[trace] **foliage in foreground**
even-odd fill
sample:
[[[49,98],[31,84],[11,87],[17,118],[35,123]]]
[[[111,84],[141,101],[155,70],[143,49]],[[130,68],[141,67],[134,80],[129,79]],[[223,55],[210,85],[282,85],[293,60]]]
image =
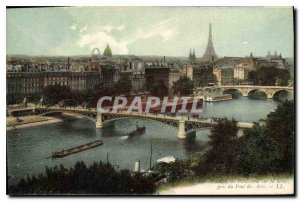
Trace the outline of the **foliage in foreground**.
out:
[[[155,182],[143,176],[139,173],[133,173],[127,170],[116,171],[112,165],[101,163],[95,163],[88,167],[82,162],[77,162],[72,168],[68,169],[60,165],[60,167],[55,166],[54,168],[46,168],[46,172],[37,176],[27,177],[27,179],[21,179],[17,185],[8,189],[8,193],[13,195],[24,194],[150,194],[154,192],[155,188]]]
[[[156,169],[168,175],[169,182],[176,182],[184,180],[193,180],[196,178],[208,178],[217,176],[221,177],[225,175],[248,176],[255,175],[292,174],[294,170],[294,110],[294,101],[287,101],[278,106],[276,110],[268,115],[264,124],[255,123],[253,128],[245,130],[243,136],[238,137],[238,129],[236,120],[220,119],[217,125],[212,128],[210,138],[209,147],[204,151],[186,159],[180,160],[170,164],[157,165]]]
[[[265,124],[263,125],[256,124],[253,128],[246,131],[245,136],[246,145],[241,155],[241,170],[247,173],[281,172],[293,172],[294,168],[294,130],[295,126],[294,113],[294,102],[290,101],[286,101],[277,107],[275,111],[268,114]]]

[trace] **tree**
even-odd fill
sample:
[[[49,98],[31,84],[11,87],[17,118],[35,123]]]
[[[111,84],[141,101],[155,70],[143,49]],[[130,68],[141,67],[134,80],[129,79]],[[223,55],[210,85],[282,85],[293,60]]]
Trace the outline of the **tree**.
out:
[[[84,102],[88,99],[89,93],[82,92],[78,91],[74,91],[73,93],[72,91],[72,99],[74,99],[77,105],[82,104],[80,103]]]
[[[267,130],[266,135],[271,138],[274,142],[279,151],[282,155],[282,158],[280,160],[280,166],[282,170],[286,170],[291,171],[294,167],[294,155],[295,133],[295,127],[294,110],[295,110],[293,101],[286,101],[278,106],[276,110],[272,112],[267,116],[266,125]]]
[[[100,163],[93,163],[90,167],[86,166],[84,162],[77,162],[74,166],[68,169],[62,165],[51,168],[47,167],[45,173],[39,174],[38,177],[34,176],[28,177],[27,180],[23,179],[15,186],[8,189],[8,193],[13,195],[34,194],[45,194],[49,195],[62,194],[132,194],[153,193],[155,189],[155,181],[139,173],[133,173],[127,170],[116,171],[112,165],[108,163],[98,162]]]
[[[59,85],[49,85],[44,88],[43,89],[43,95],[46,100],[51,104],[56,104],[60,101],[66,99],[71,98],[72,96],[71,90],[69,86]]]
[[[278,79],[278,85],[282,86],[286,86],[288,85],[288,81],[290,78],[290,74],[288,70],[284,69],[278,69],[277,77]]]
[[[151,95],[155,96],[162,97],[168,94],[168,89],[166,85],[164,84],[163,80],[159,80],[155,79],[153,75],[150,75],[146,77],[145,86],[146,90],[148,90],[149,91]]]
[[[258,85],[259,84],[258,75],[257,71],[250,71],[248,75],[248,79],[253,82],[254,85]]]
[[[132,88],[132,83],[128,76],[123,76],[125,77],[122,77],[118,80],[114,86],[117,93],[120,94],[129,94]]]
[[[154,88],[153,86],[152,91],[150,91],[151,94],[155,96],[162,97],[168,94],[168,89],[166,85],[164,84],[163,80],[158,80],[158,81],[154,83]]]
[[[270,86],[275,85],[276,79],[277,73],[278,75],[277,68],[271,67],[262,67],[258,69],[257,73],[259,82],[263,85],[265,86],[269,86],[270,84]]]
[[[115,88],[112,84],[106,83],[103,84],[94,86],[94,89],[93,96],[98,97],[98,98],[104,96],[114,96],[116,92]]]
[[[255,173],[280,172],[293,172],[294,164],[294,126],[294,104],[292,101],[288,101],[278,106],[276,110],[268,115],[264,125],[255,124],[254,127],[245,131],[246,144],[245,145],[240,158],[240,171],[244,173]]]
[[[278,151],[274,142],[270,137],[266,136],[266,130],[265,126],[260,126],[256,123],[252,128],[244,131],[244,137],[246,141],[245,145],[241,153],[239,164],[239,169],[240,173],[244,174],[257,173],[263,173],[272,172],[277,170],[279,166],[279,159],[283,156],[281,156],[279,151]]]
[[[255,84],[268,85],[266,86],[271,85],[269,86],[275,85],[276,81],[277,79],[278,81],[278,85],[282,86],[286,86],[288,83],[289,78],[290,80],[290,74],[288,70],[284,69],[280,69],[272,67],[262,67],[258,69],[259,70],[249,72],[248,78]]]
[[[145,86],[146,90],[151,92],[151,91],[155,90],[153,89],[154,87],[155,79],[153,75],[148,75],[147,77],[146,75]]]
[[[173,91],[175,94],[179,93],[181,95],[190,95],[193,91],[194,85],[193,81],[189,78],[185,76],[182,76],[178,81],[174,82],[173,83],[173,88],[172,86]]]
[[[201,163],[199,169],[198,173],[203,174],[209,172],[213,173],[216,172],[220,173],[221,172],[225,173],[230,172],[235,170],[236,164],[238,164],[238,156],[239,152],[237,140],[238,140],[237,131],[238,133],[237,121],[233,120],[231,121],[225,118],[219,120],[217,125],[213,126],[211,130],[211,134],[209,137],[210,139],[209,144],[211,147],[209,151],[205,154],[204,159]]]

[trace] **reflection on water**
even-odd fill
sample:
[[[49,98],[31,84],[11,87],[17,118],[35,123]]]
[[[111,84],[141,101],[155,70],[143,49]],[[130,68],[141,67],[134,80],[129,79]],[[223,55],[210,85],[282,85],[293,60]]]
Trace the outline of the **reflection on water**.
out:
[[[149,166],[151,140],[153,147],[153,162],[158,159],[167,156],[174,156],[180,159],[205,148],[209,139],[210,131],[206,129],[197,131],[195,140],[177,140],[177,129],[158,122],[141,119],[123,119],[111,122],[110,127],[96,130],[94,122],[83,118],[74,119],[64,118],[63,122],[55,124],[31,128],[24,129],[7,133],[7,161],[8,173],[18,178],[33,174],[43,172],[46,166],[52,166],[62,164],[67,167],[73,166],[78,161],[83,161],[87,164],[102,160],[105,161],[109,152],[109,161],[114,165],[118,165],[122,168],[133,169],[134,163],[138,158],[141,162],[141,168],[146,170]],[[239,99],[215,103],[204,103],[204,117],[234,117],[236,120],[249,122],[256,121],[260,118],[265,118],[267,113],[272,109],[276,108],[278,103],[272,100],[252,100],[242,97]],[[100,139],[105,143],[101,146],[62,158],[52,159],[48,157],[55,151],[66,149]],[[123,135],[136,128],[136,124],[146,126],[146,133],[132,138]]]
[[[184,147],[187,155],[194,154],[192,153],[198,152],[204,149],[207,144],[207,143],[206,139],[205,141],[198,141],[192,138],[193,139],[186,139],[183,144],[184,144]]]
[[[19,178],[24,177],[28,174],[39,173],[44,171],[45,166],[52,166],[62,164],[68,167],[72,166],[76,161],[83,161],[88,164],[102,160],[106,161],[107,153],[109,153],[109,160],[112,164],[121,166],[119,167],[133,169],[134,163],[137,159],[141,159],[141,167],[144,169],[148,168],[150,160],[150,145],[152,140],[153,148],[153,162],[162,157],[169,155],[175,156],[181,158],[186,156],[191,151],[201,150],[203,146],[207,141],[206,136],[210,131],[202,131],[197,133],[196,141],[189,143],[177,139],[177,131],[176,129],[157,122],[137,119],[126,119],[115,121],[111,127],[102,129],[95,129],[94,123],[86,119],[71,119],[65,118],[64,122],[45,126],[30,128],[7,133],[7,143],[8,173],[13,175]],[[77,146],[100,138],[105,143],[98,147],[62,158],[52,159],[47,157],[51,156],[52,152]],[[131,138],[127,138],[124,134],[136,128],[136,122],[140,125],[146,125],[146,133]]]
[[[239,121],[246,122],[250,122],[257,121],[261,118],[265,118],[268,113],[273,109],[276,108],[279,103],[271,99],[254,100],[246,97],[239,97],[239,99],[233,99],[228,101],[216,102],[205,102],[203,108],[203,112],[202,116],[207,118],[216,117],[222,117],[220,118],[226,117],[230,119],[233,118]]]

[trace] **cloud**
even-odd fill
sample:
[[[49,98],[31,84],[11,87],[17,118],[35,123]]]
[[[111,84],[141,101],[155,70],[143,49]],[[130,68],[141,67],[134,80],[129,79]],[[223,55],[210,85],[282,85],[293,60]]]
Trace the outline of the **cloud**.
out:
[[[128,46],[128,42],[123,41],[119,41],[112,36],[103,31],[99,31],[97,32],[83,35],[79,40],[77,43],[77,46],[78,44],[80,48],[86,47],[90,47],[88,48],[92,49],[96,47],[100,48],[100,49],[103,54],[103,51],[107,44],[109,44],[115,54],[128,54],[129,52]]]
[[[101,27],[100,26],[100,30],[105,31],[108,33],[109,33],[113,30],[119,30],[120,31],[124,29],[125,27],[125,25],[121,25],[117,27],[118,26],[106,25]]]
[[[146,30],[143,30],[141,29],[137,31],[136,39],[145,39],[153,37],[158,35],[162,36],[162,37],[164,40],[165,41],[169,40],[173,35],[177,34],[177,28],[171,26],[170,24],[171,20],[164,20],[150,27]]]
[[[110,32],[115,28],[110,25],[107,25],[103,27],[103,31],[104,30],[109,33]]]
[[[131,37],[129,34],[128,40],[122,39],[116,39],[111,33],[112,30],[116,30],[120,31],[125,29],[125,25],[116,26],[106,25],[99,28],[97,32],[87,33],[80,35],[80,39],[77,41],[77,45],[81,48],[88,47],[92,49],[96,47],[103,51],[107,44],[109,44],[114,54],[128,54],[129,52],[128,45],[138,40],[152,38],[150,37],[161,36],[165,42],[166,41],[172,38],[177,33],[177,29],[175,27],[171,27],[170,20],[165,20],[151,26],[147,27],[147,29],[139,29],[136,31],[132,32]],[[87,26],[80,29],[80,33],[87,30]]]
[[[118,30],[123,30],[125,27],[125,25],[122,25],[116,28]]]
[[[70,29],[75,31],[77,26],[76,24],[75,24],[71,26]]]
[[[88,27],[86,24],[85,26],[80,29],[80,33],[82,33],[86,31]]]
[[[177,34],[177,28],[173,27],[171,27],[171,20],[165,20],[153,26],[151,34],[154,35],[160,35],[162,36],[164,40],[169,40],[173,35]]]
[[[248,41],[243,41],[242,44],[247,45],[248,43]]]

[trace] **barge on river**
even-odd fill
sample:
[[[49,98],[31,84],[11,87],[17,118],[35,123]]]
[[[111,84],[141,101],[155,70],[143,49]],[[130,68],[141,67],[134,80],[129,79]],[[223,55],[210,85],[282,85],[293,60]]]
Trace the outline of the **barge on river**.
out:
[[[224,95],[212,96],[204,96],[203,99],[204,101],[209,102],[216,102],[221,101],[232,100],[232,95],[230,94],[222,94]]]
[[[103,141],[99,140],[97,140],[86,144],[75,147],[65,150],[64,150],[57,152],[52,153],[52,158],[60,158],[73,154],[83,151],[99,146],[103,144]]]

